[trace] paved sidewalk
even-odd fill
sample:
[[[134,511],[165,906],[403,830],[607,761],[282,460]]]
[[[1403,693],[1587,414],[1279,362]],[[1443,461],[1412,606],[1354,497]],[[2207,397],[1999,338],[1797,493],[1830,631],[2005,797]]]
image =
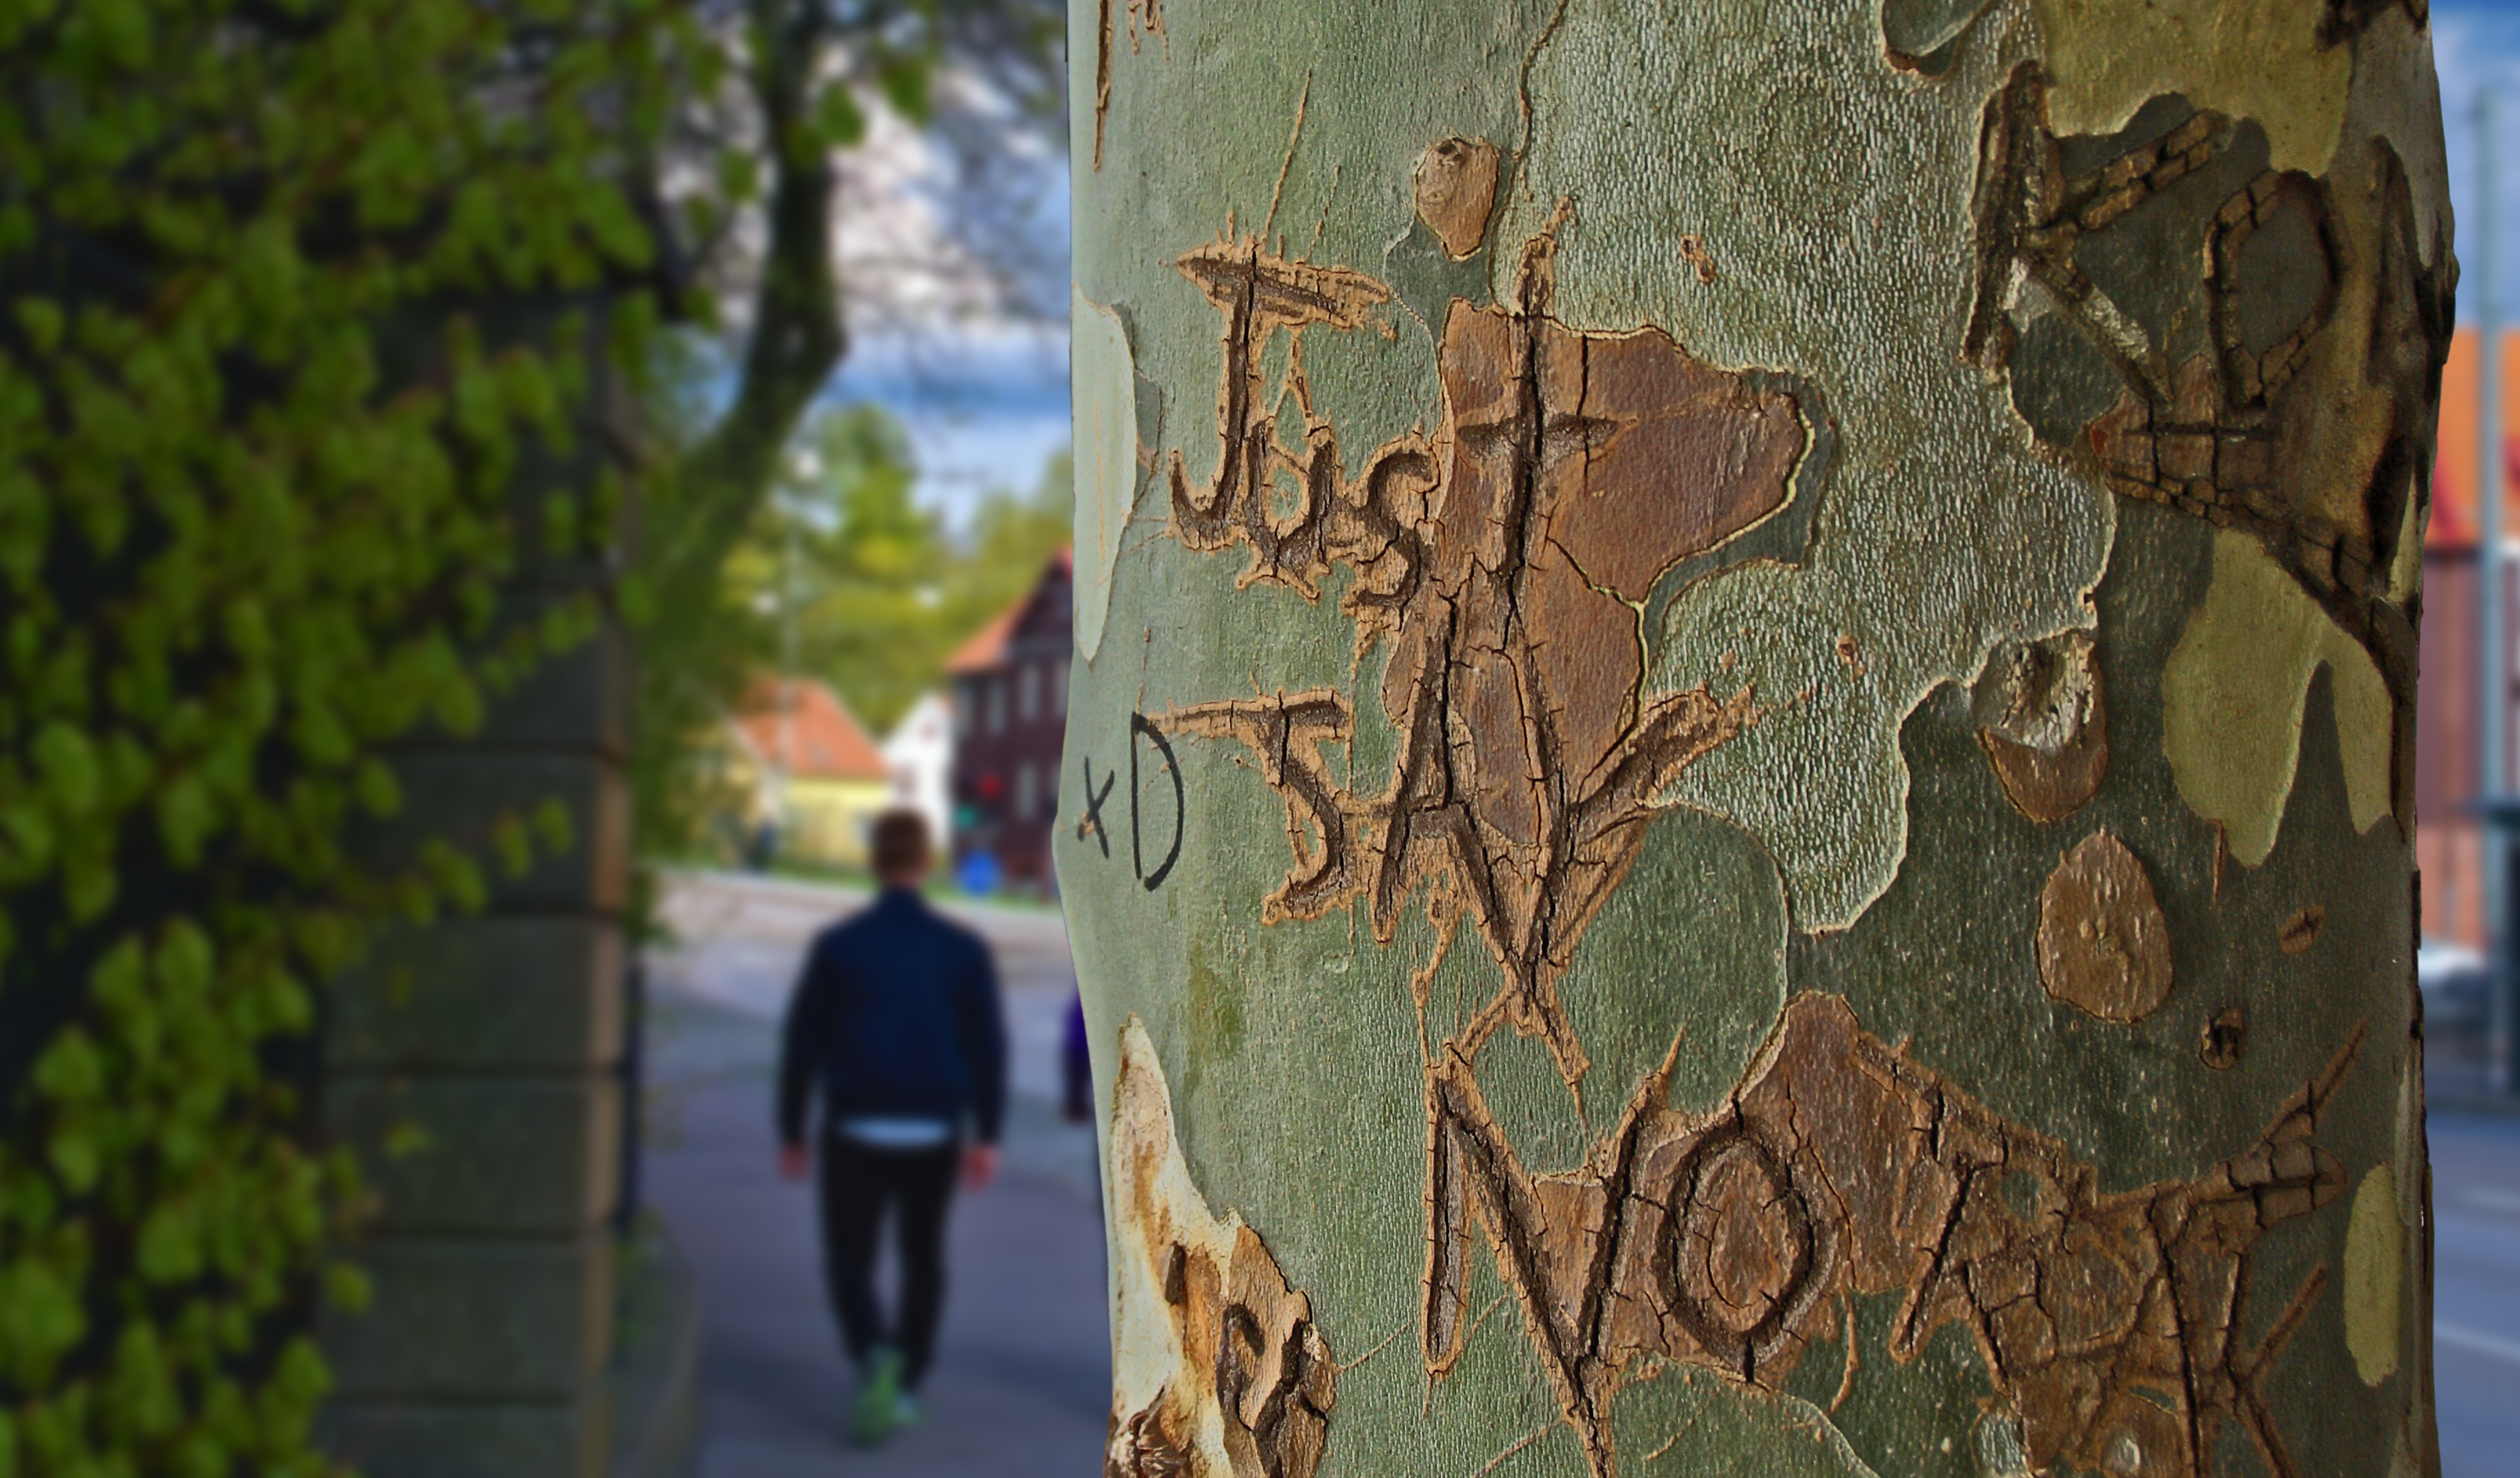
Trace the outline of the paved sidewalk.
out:
[[[798,951],[811,930],[854,900],[836,891],[702,876],[678,880],[668,909],[686,943],[656,962],[652,989],[651,1125],[645,1193],[698,1273],[704,1311],[699,1478],[918,1474],[922,1478],[1089,1477],[1099,1469],[1108,1396],[1102,1243],[1087,1130],[1058,1122],[1048,1094],[1056,1083],[1058,1033],[1071,986],[1056,916],[990,910],[966,914],[999,944],[1017,1059],[1005,1172],[989,1192],[957,1197],[950,1240],[948,1304],[936,1366],[927,1383],[928,1422],[874,1454],[849,1449],[843,1438],[850,1377],[825,1299],[809,1187],[778,1179],[769,1100],[777,1016]]]
[[[2435,1186],[2435,1380],[2444,1478],[2507,1478],[2520,1468],[2520,1410],[2510,1398],[2520,1387],[2520,1119],[2436,1111],[2428,1124]]]

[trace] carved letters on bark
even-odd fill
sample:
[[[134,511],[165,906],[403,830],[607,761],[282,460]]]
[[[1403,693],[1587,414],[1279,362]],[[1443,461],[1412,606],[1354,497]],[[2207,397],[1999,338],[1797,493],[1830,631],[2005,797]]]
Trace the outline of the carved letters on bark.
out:
[[[1266,918],[1313,918],[1362,889],[1383,942],[1418,884],[1466,908],[1508,980],[1478,1035],[1505,1021],[1544,1039],[1570,1088],[1588,1065],[1552,989],[1584,925],[1634,861],[1653,797],[1680,770],[1755,719],[1749,691],[1645,694],[1640,609],[1661,574],[1778,512],[1808,438],[1791,394],[1703,364],[1658,330],[1582,335],[1547,317],[1552,238],[1527,245],[1517,308],[1451,305],[1438,350],[1445,418],[1434,438],[1405,437],[1376,452],[1359,479],[1344,481],[1336,428],[1314,407],[1296,337],[1285,378],[1308,427],[1300,452],[1281,444],[1260,365],[1274,331],[1358,330],[1388,290],[1363,273],[1276,257],[1255,239],[1220,240],[1179,261],[1226,318],[1217,473],[1206,489],[1192,488],[1178,452],[1171,461],[1172,532],[1192,550],[1251,549],[1242,581],[1282,583],[1313,599],[1332,561],[1357,572],[1341,608],[1355,621],[1359,656],[1380,640],[1392,645],[1380,695],[1402,744],[1384,793],[1363,798],[1342,787],[1323,764],[1318,745],[1347,739],[1354,713],[1329,692],[1180,707],[1168,727],[1248,743],[1286,801],[1298,867],[1266,906]],[[1281,515],[1279,477],[1291,483],[1292,511]]]
[[[1316,918],[1361,894],[1381,943],[1422,884],[1441,922],[1465,909],[1505,979],[1499,993],[1423,1064],[1428,1127],[1422,1355],[1431,1376],[1451,1371],[1474,1322],[1464,1309],[1477,1224],[1594,1473],[1613,1471],[1608,1404],[1620,1386],[1674,1362],[1773,1393],[1819,1339],[1856,1338],[1853,1299],[1898,1294],[1888,1354],[1906,1364],[1945,1325],[1965,1329],[2029,1464],[2193,1478],[2212,1472],[2220,1434],[2236,1426],[2278,1478],[2295,1471],[2262,1395],[2265,1374],[2325,1284],[2316,1269],[2254,1342],[2238,1336],[2260,1232],[2332,1200],[2345,1173],[2313,1138],[2362,1042],[2359,1032],[2250,1145],[2196,1178],[2103,1193],[2100,1172],[1865,1031],[1843,1000],[1801,994],[1727,1100],[1701,1117],[1669,1108],[1663,1070],[1641,1085],[1620,1125],[1577,1171],[1533,1175],[1486,1109],[1475,1062],[1499,1025],[1542,1039],[1571,1091],[1589,1063],[1554,990],[1582,932],[1636,859],[1656,798],[1685,767],[1758,720],[1751,693],[1647,692],[1642,611],[1664,575],[1784,509],[1811,432],[1778,377],[1710,367],[1658,329],[1585,334],[1550,316],[1552,265],[1558,221],[1525,245],[1510,305],[1450,304],[1437,342],[1441,423],[1378,448],[1353,479],[1304,369],[1303,333],[1366,330],[1391,291],[1365,272],[1286,258],[1231,232],[1177,261],[1223,317],[1217,471],[1202,488],[1170,457],[1171,534],[1192,551],[1250,550],[1239,582],[1281,584],[1313,601],[1333,564],[1347,564],[1356,656],[1388,646],[1379,695],[1400,743],[1380,793],[1358,793],[1321,752],[1353,739],[1357,700],[1330,689],[1187,704],[1161,716],[1166,730],[1238,741],[1285,802],[1293,868],[1262,908],[1266,922]],[[2082,436],[2113,487],[2253,530],[2387,666],[2403,622],[2381,580],[2414,430],[2399,427],[2370,473],[2367,523],[2346,530],[2274,492],[2276,464],[2337,305],[2335,248],[2321,185],[2289,173],[2254,179],[2212,217],[2211,352],[2172,365],[2148,351],[2078,266],[2073,246],[2220,157],[2230,127],[2203,112],[2088,177],[2064,177],[2033,67],[1988,105],[1977,207],[1980,292],[1965,352],[1993,368],[2010,353],[2022,283],[2094,336],[2129,388]],[[2133,854],[2102,832],[2059,866],[2038,933],[2048,992],[2109,1022],[2139,1020],[2170,994],[2166,923]],[[2071,635],[2020,653],[1980,715],[1981,739],[2011,802],[2037,823],[2060,823],[2090,800],[2107,773],[2106,711],[2090,639]],[[2330,281],[2273,340],[2236,291],[2242,248],[2290,211]],[[2242,1021],[2228,1009],[2209,1022],[2198,1051],[2212,1068],[2238,1060]],[[2431,279],[2405,274],[2376,311],[2432,322]],[[1159,1403],[1121,1422],[1119,1441],[1160,1436]],[[1278,396],[1263,368],[1278,333],[1290,336]],[[2404,400],[2413,360],[2370,362]],[[2411,254],[2411,226],[2393,196],[2390,238]],[[1305,428],[1292,448],[1278,427],[1288,395]]]
[[[1561,1404],[1598,1472],[1609,1472],[1608,1398],[1652,1357],[1715,1370],[1743,1385],[1775,1391],[1816,1342],[1833,1337],[1842,1299],[1900,1293],[1888,1348],[1894,1361],[1912,1361],[1939,1327],[1958,1323],[1978,1346],[2000,1413],[2016,1423],[2033,1472],[2066,1461],[2083,1470],[2184,1477],[2211,1472],[2218,1432],[2235,1422],[2278,1478],[2296,1472],[2267,1411],[2262,1378],[2326,1282],[2322,1264],[2255,1343],[2238,1337],[2256,1240],[2267,1228],[2327,1204],[2346,1185],[2343,1165],[2313,1138],[2361,1044],[2361,1033],[2280,1108],[2257,1142],[2194,1179],[2102,1193],[2097,1171],[2053,1140],[2001,1118],[1935,1072],[1862,1030],[1843,1000],[1803,993],[1736,1089],[1710,1114],[1690,1117],[1666,1107],[1662,1073],[1646,1080],[1618,1127],[1579,1171],[1534,1176],[1525,1170],[1485,1106],[1468,1057],[1450,1048],[1429,1073],[1429,1258],[1424,1331],[1430,1367],[1445,1371],[1462,1349],[1469,1223],[1482,1225]]]
[[[1192,1181],[1179,1145],[1162,1069],[1143,1025],[1132,1016],[1121,1033],[1110,1128],[1110,1213],[1116,1275],[1115,1391],[1104,1478],[1312,1478],[1326,1448],[1337,1367],[1303,1293],[1292,1288],[1258,1234],[1234,1215],[1216,1218]]]

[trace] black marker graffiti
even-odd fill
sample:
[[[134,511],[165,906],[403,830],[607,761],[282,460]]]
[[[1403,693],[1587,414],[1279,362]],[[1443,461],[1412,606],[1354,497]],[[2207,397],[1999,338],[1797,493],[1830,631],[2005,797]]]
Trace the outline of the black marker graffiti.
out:
[[[1107,773],[1101,786],[1097,788],[1092,777],[1090,757],[1080,756],[1084,782],[1085,813],[1077,824],[1077,838],[1081,842],[1090,834],[1099,843],[1102,857],[1107,859],[1110,854],[1107,827],[1102,818],[1102,809],[1116,782],[1116,769]]]
[[[1176,755],[1165,736],[1143,713],[1132,713],[1130,749],[1132,847],[1133,866],[1148,891],[1154,891],[1165,881],[1180,857],[1186,814],[1186,795],[1181,771]],[[1137,737],[1142,735],[1152,740],[1163,757],[1165,773],[1170,777],[1175,798],[1175,826],[1170,847],[1151,875],[1145,868],[1141,826],[1142,796]]]

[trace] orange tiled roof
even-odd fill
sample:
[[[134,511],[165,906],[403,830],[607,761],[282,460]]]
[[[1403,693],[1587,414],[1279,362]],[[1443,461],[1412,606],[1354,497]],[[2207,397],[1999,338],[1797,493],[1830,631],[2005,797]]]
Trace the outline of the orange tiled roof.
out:
[[[736,722],[766,763],[780,764],[780,735],[786,726],[793,739],[793,752],[783,767],[791,775],[816,779],[883,781],[890,775],[881,752],[834,691],[820,682],[780,683],[765,679],[751,687]],[[784,688],[795,704],[791,725],[782,725],[781,702]]]
[[[951,676],[990,670],[1005,663],[1008,646],[1015,626],[1039,590],[1038,583],[971,636],[947,658],[944,670]],[[1055,568],[1059,574],[1073,578],[1072,548],[1063,545],[1056,552],[1044,573]]]
[[[994,617],[948,657],[945,667],[947,674],[957,675],[991,669],[1002,664],[1012,633],[1020,615],[1032,599],[1032,593],[1028,593]]]
[[[2478,439],[2481,403],[2479,336],[2474,327],[2460,327],[2455,333],[2443,376],[2431,510],[2425,540],[2427,550],[2465,550],[2474,547],[2478,530]],[[2505,476],[2503,527],[2507,535],[2520,534],[2520,508],[2512,496],[2520,490],[2520,467],[2513,454],[2520,451],[2520,330],[2505,330],[2501,358],[2501,381]]]

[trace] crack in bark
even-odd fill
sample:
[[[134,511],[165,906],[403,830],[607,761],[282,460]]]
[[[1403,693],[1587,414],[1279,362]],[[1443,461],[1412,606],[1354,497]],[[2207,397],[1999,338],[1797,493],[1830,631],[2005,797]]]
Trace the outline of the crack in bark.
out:
[[[1112,71],[1116,42],[1115,25],[1115,0],[1099,0],[1096,50],[1096,81],[1092,168],[1099,172],[1103,162],[1105,131],[1112,85]],[[1131,53],[1138,54],[1146,34],[1166,35],[1160,0],[1126,0],[1125,10]]]

